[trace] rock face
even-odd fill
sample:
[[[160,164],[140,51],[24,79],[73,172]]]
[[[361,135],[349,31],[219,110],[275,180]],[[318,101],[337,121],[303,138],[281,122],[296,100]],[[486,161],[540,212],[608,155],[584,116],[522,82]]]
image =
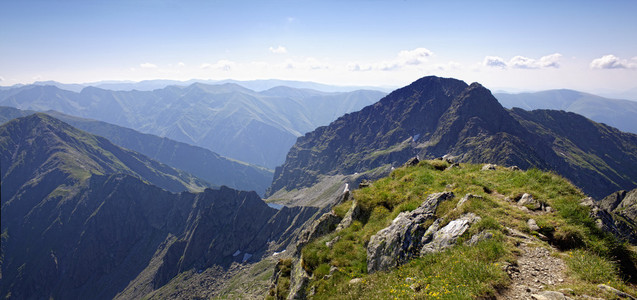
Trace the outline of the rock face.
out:
[[[423,227],[423,223],[434,218],[435,209],[441,201],[448,200],[455,196],[450,192],[431,194],[419,207],[410,212],[402,212],[393,220],[391,225],[381,230],[372,237],[367,247],[367,268],[369,273],[381,270],[386,270],[398,266],[413,257],[418,256],[422,243],[422,238],[427,229]]]
[[[388,164],[399,166],[412,157],[431,159],[448,154],[454,156],[457,162],[490,163],[507,166],[517,165],[522,169],[536,168],[551,170],[567,178],[593,197],[601,198],[616,190],[637,188],[637,135],[621,132],[611,127],[596,123],[576,114],[559,111],[540,110],[529,112],[519,109],[507,110],[502,107],[488,90],[476,83],[470,85],[458,80],[430,76],[422,78],[407,86],[391,93],[378,102],[359,111],[345,115],[330,124],[300,137],[288,153],[285,164],[276,169],[270,194],[282,189],[289,190],[309,186],[317,181],[319,175],[351,174],[366,171]]]
[[[619,191],[612,194],[597,202],[590,198],[583,199],[580,204],[591,208],[591,215],[597,222],[598,227],[613,234],[620,239],[627,241],[633,244],[637,244],[637,189],[630,191]]]

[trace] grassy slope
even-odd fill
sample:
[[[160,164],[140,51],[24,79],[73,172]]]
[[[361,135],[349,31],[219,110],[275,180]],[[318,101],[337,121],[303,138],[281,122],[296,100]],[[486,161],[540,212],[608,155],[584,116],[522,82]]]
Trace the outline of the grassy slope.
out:
[[[511,283],[503,267],[516,261],[516,239],[507,235],[507,226],[536,236],[539,232],[530,232],[525,221],[533,217],[541,228],[540,232],[550,237],[550,242],[559,249],[558,256],[566,261],[568,279],[553,289],[572,288],[574,294],[609,297],[595,287],[597,283],[604,283],[633,294],[637,294],[637,289],[627,281],[629,275],[625,271],[635,266],[635,254],[595,227],[594,221],[588,216],[588,209],[578,204],[585,195],[566,180],[557,175],[536,170],[514,171],[498,167],[497,171],[480,171],[481,165],[462,164],[460,168],[438,171],[447,165],[441,161],[427,161],[413,167],[397,169],[388,177],[377,181],[369,187],[354,191],[354,196],[364,209],[365,217],[345,230],[322,237],[307,245],[303,250],[304,268],[314,274],[308,290],[315,289],[314,299],[375,299],[402,298],[463,299],[495,295],[497,291]],[[466,212],[473,212],[483,218],[463,235],[456,246],[450,250],[413,260],[390,272],[379,272],[369,275],[366,271],[366,245],[372,235],[388,225],[401,212],[415,209],[430,193],[445,191],[454,191],[455,199],[440,204],[435,215],[445,218],[445,224]],[[552,213],[538,214],[520,209],[506,198],[514,199],[527,192],[554,209]],[[494,233],[494,238],[480,243],[473,247],[462,246],[462,241],[483,230]],[[484,199],[471,199],[455,210],[457,202],[466,193],[480,195]],[[352,204],[348,201],[334,208],[335,212],[342,216]],[[338,235],[342,237],[331,249],[324,245]],[[351,278],[362,278],[362,284],[348,284]],[[326,276],[332,266],[339,268],[331,277]]]

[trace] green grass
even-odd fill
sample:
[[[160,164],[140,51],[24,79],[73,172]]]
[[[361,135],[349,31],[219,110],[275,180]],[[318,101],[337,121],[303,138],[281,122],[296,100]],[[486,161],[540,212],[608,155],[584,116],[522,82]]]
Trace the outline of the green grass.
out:
[[[361,207],[363,217],[347,229],[321,237],[302,248],[304,270],[313,275],[307,290],[315,289],[314,299],[356,299],[360,298],[379,299],[467,299],[493,296],[499,288],[507,285],[509,280],[501,265],[515,261],[516,246],[512,238],[506,236],[507,226],[531,234],[548,236],[552,244],[563,251],[569,251],[590,260],[592,265],[572,259],[567,263],[578,290],[587,291],[602,277],[616,287],[629,291],[633,289],[623,281],[626,277],[616,263],[618,250],[627,249],[596,227],[587,208],[578,204],[586,196],[568,181],[558,175],[533,169],[526,171],[514,171],[499,167],[494,171],[481,171],[482,165],[462,164],[460,168],[445,169],[449,166],[443,161],[422,161],[417,166],[398,168],[387,177],[377,181],[367,188],[355,190],[352,194]],[[444,219],[443,225],[465,213],[472,212],[481,217],[459,240],[458,245],[446,251],[415,259],[392,271],[367,274],[366,261],[366,246],[372,236],[385,227],[401,212],[415,210],[430,194],[449,190],[455,194],[454,198],[440,203],[435,215]],[[553,207],[553,213],[533,214],[514,207],[511,200],[519,197],[524,193],[529,193],[544,205]],[[463,241],[484,230],[494,233],[494,238],[470,247],[462,245]],[[525,222],[530,218],[535,218],[540,228],[539,232],[530,232]],[[351,205],[349,201],[335,207],[334,211],[339,215],[344,215]],[[457,208],[458,200],[468,193],[483,197],[471,199]],[[338,241],[330,249],[325,243],[337,237]],[[363,278],[360,284],[348,284],[352,278]],[[634,264],[635,254],[630,254],[627,262]],[[331,267],[338,268],[331,276],[327,276]],[[580,278],[583,273],[593,277],[586,279]],[[604,278],[603,273],[612,274]]]

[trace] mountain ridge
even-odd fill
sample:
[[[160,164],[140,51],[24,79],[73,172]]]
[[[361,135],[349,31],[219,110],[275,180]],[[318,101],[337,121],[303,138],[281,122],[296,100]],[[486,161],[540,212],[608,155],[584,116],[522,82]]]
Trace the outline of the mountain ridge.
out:
[[[485,162],[517,166],[524,169],[533,167],[555,170],[598,199],[620,189],[630,189],[637,185],[637,170],[628,166],[637,166],[637,135],[621,132],[611,127],[591,121],[573,114],[558,114],[560,122],[548,122],[549,128],[536,123],[531,119],[540,120],[541,112],[526,114],[520,111],[504,109],[487,89],[478,84],[468,85],[461,81],[430,76],[419,79],[410,85],[393,92],[375,104],[356,112],[345,115],[327,126],[322,127],[299,138],[288,154],[285,164],[275,170],[274,181],[268,193],[270,195],[281,189],[291,190],[315,183],[318,175],[349,174],[366,171],[386,164],[398,166],[411,157],[434,158],[449,154],[461,162]],[[585,125],[592,130],[592,137],[610,141],[599,147],[606,147],[616,156],[609,160],[599,148],[594,151],[585,142],[586,133],[571,126],[570,138],[561,138],[560,126],[568,126],[570,121]],[[614,167],[626,172],[619,175]]]

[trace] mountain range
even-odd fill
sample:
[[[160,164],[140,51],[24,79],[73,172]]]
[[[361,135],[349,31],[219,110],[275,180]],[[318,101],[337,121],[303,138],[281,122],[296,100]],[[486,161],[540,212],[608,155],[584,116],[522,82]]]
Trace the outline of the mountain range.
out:
[[[69,299],[122,299],[139,298],[161,287],[182,271],[217,266],[228,269],[232,263],[259,260],[264,253],[286,247],[297,228],[316,212],[317,208],[271,208],[253,192],[243,192],[224,187],[200,191],[206,186],[192,176],[151,160],[140,154],[115,146],[106,139],[83,132],[46,114],[37,113],[10,121],[0,126],[0,149],[2,188],[2,247],[0,295],[5,298],[30,299],[54,298]]]
[[[228,159],[217,154],[207,149],[148,134],[144,134],[131,129],[99,121],[76,117],[53,111],[48,111],[45,113],[75,127],[93,134],[104,137],[118,146],[138,152],[152,159],[170,166],[187,172],[216,186],[224,185],[236,189],[250,191],[255,191],[262,196],[272,182],[272,171],[264,168]],[[34,111],[25,111],[14,108],[0,106],[0,123],[35,113]]]
[[[637,186],[637,135],[623,132],[609,126],[591,121],[579,115],[562,111],[541,110],[527,111],[521,109],[505,110],[489,90],[476,83],[469,85],[459,80],[431,76],[422,78],[407,86],[391,93],[376,103],[357,112],[346,114],[329,125],[320,127],[300,138],[287,155],[285,164],[275,170],[274,180],[268,195],[279,191],[311,186],[319,180],[319,175],[351,174],[370,170],[387,164],[398,166],[412,157],[431,158],[449,155],[461,162],[492,163],[510,166],[515,165],[523,169],[536,168],[554,171],[569,179],[586,193],[598,199],[620,189],[628,190]]]
[[[345,113],[357,110],[378,100],[386,94],[378,91],[362,90],[350,92],[328,93],[314,90],[277,87],[258,92],[230,83],[218,85],[195,83],[187,87],[173,86],[151,91],[113,91],[88,86],[78,93],[51,86],[40,86],[32,85],[0,91],[0,105],[29,110],[42,111],[53,110],[75,116],[94,119],[202,147],[227,157],[273,169],[284,161],[285,155],[298,136],[321,125],[325,125]]]
[[[591,94],[581,92],[572,90],[563,89],[529,93],[510,94],[504,93],[495,93],[494,95],[503,106],[507,108],[517,107],[527,110],[543,109],[562,110],[577,113],[597,122],[606,124],[626,132],[637,133],[637,123],[634,118],[637,113],[637,101],[610,99]]]

